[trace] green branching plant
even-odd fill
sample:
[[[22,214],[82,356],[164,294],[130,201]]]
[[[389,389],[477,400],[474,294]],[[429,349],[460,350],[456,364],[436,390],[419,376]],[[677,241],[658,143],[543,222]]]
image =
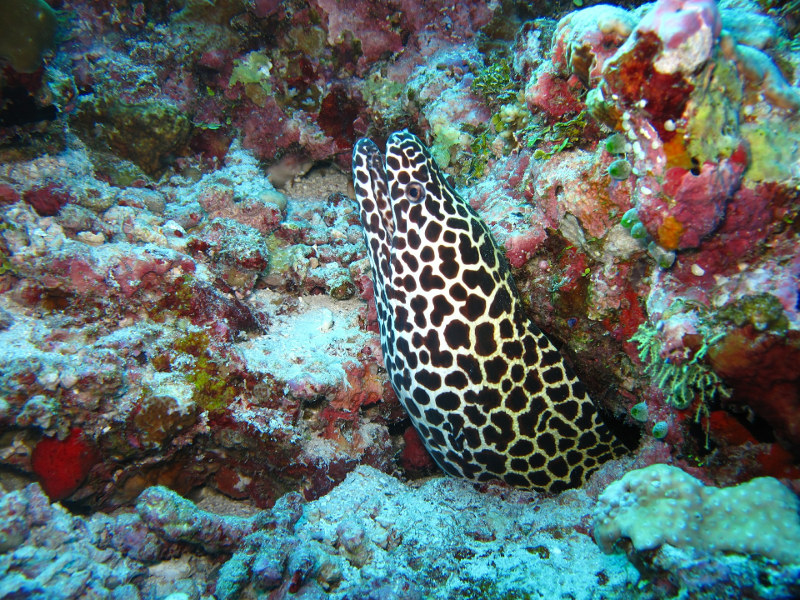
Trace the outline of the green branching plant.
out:
[[[528,127],[526,145],[530,148],[534,148],[541,143],[552,143],[552,148],[549,152],[537,147],[533,155],[535,159],[547,159],[564,150],[577,146],[582,142],[584,130],[588,124],[587,120],[588,112],[585,110],[568,121],[557,123],[543,128],[532,125]]]
[[[638,345],[640,359],[646,364],[645,372],[652,377],[654,383],[667,394],[667,403],[681,410],[688,408],[699,397],[698,419],[701,412],[707,411],[708,404],[715,396],[730,397],[730,392],[719,377],[704,361],[707,351],[725,336],[725,331],[712,332],[708,327],[700,327],[703,342],[691,359],[680,364],[661,357],[661,344],[656,327],[644,322],[630,340]]]
[[[491,63],[477,73],[471,85],[472,90],[483,95],[490,103],[498,105],[510,102],[517,98],[519,91],[519,83],[514,80],[510,63],[506,58]]]

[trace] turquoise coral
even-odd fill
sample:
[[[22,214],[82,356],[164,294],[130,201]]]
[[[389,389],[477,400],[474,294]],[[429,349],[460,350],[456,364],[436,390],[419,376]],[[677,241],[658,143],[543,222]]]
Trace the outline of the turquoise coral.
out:
[[[707,553],[736,552],[742,554],[759,554],[785,564],[800,563],[800,519],[798,513],[800,500],[776,479],[769,477],[756,478],[746,483],[726,488],[705,487],[702,482],[674,466],[656,464],[626,474],[622,479],[609,485],[600,496],[594,516],[594,536],[599,546],[607,553],[613,552],[617,541],[624,537],[630,539],[636,551],[652,550],[664,544],[680,547],[690,547]]]

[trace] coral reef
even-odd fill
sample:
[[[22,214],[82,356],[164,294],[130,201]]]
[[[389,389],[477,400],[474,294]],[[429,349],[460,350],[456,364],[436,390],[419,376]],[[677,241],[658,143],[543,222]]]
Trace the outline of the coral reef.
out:
[[[729,552],[712,551],[695,535],[645,549],[632,531],[606,541],[629,555],[603,555],[589,535],[597,495],[610,484],[607,499],[653,464],[704,499],[767,487],[774,499],[800,491],[800,240],[800,51],[797,3],[766,0],[663,0],[577,8],[578,3],[464,2],[135,1],[33,0],[0,3],[5,32],[0,43],[0,596],[115,599],[295,597],[401,598],[606,597],[798,597],[796,557],[768,546],[765,527]],[[349,176],[351,147],[363,135],[380,142],[403,127],[420,136],[504,249],[526,311],[563,352],[632,456],[609,464],[581,490],[547,498],[442,479],[411,428],[383,369],[368,261]]]
[[[194,598],[252,598],[271,593],[278,597],[348,598],[353,597],[422,598],[531,596],[538,589],[567,590],[577,598],[590,598],[599,579],[606,590],[624,588],[632,570],[621,557],[603,555],[584,530],[592,502],[584,492],[574,491],[533,505],[531,495],[494,488],[488,494],[478,492],[465,482],[436,478],[415,489],[369,467],[358,467],[331,494],[306,504],[296,492],[280,498],[272,509],[244,514],[220,514],[235,508],[210,496],[197,505],[164,488],[150,487],[137,498],[136,511],[85,518],[69,515],[59,505],[50,505],[36,484],[0,497],[0,511],[9,516],[0,548],[1,589],[4,594],[38,589],[58,598],[76,598],[108,589],[111,597],[158,598],[170,587]],[[83,549],[90,570],[74,574],[67,568],[54,580],[53,575]],[[62,557],[53,570],[39,573],[43,553]],[[194,557],[180,566],[174,556],[190,551]],[[572,565],[575,575],[567,578],[556,574]],[[23,573],[7,577],[14,567]],[[215,509],[202,509],[204,502]],[[112,568],[118,577],[110,579]]]

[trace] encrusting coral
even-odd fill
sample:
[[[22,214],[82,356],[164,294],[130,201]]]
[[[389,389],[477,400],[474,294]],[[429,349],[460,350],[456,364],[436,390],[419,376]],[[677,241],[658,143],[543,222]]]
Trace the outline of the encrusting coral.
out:
[[[757,478],[742,484],[726,488],[710,487],[678,468],[670,465],[658,464],[626,473],[624,477],[608,486],[599,497],[594,516],[594,538],[604,551],[611,552],[619,539],[629,538],[636,553],[651,550],[665,544],[714,553],[730,551],[746,554],[758,554],[786,564],[800,563],[800,501],[789,489],[774,478]]]

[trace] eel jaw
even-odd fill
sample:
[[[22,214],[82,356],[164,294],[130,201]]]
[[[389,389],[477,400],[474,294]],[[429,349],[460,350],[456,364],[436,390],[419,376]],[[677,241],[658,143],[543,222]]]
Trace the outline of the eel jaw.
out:
[[[362,222],[368,235],[374,235],[383,242],[390,243],[394,228],[391,212],[387,173],[383,155],[376,144],[370,139],[362,138],[355,144],[353,154],[353,178],[356,197],[361,210]]]

